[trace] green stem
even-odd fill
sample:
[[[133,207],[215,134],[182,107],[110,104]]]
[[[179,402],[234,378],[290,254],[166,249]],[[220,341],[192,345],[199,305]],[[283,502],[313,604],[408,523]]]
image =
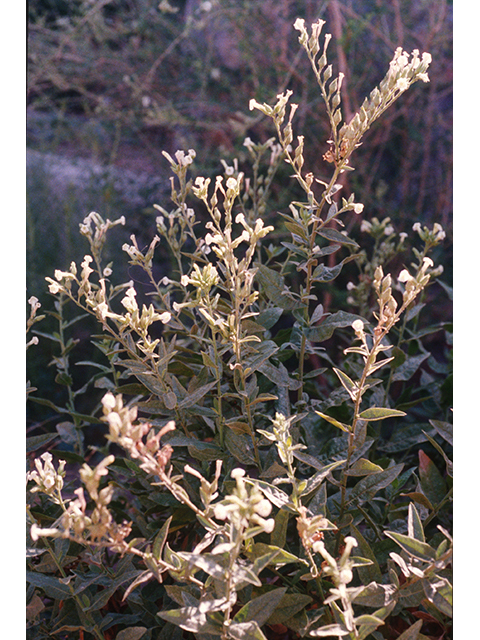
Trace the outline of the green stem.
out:
[[[59,320],[58,324],[59,328],[58,334],[61,353],[61,367],[67,379],[70,379],[69,360],[68,354],[66,352],[67,346],[65,342],[65,334],[64,330],[65,326],[64,321],[63,308],[65,303],[64,294],[61,292],[58,302],[58,310]],[[70,415],[73,421],[75,429],[75,433],[77,441],[77,451],[82,457],[84,453],[82,439],[80,433],[80,420],[75,415],[75,404],[74,399],[75,395],[72,388],[72,386],[69,382],[66,386],[67,390],[68,398],[66,405],[70,412]]]

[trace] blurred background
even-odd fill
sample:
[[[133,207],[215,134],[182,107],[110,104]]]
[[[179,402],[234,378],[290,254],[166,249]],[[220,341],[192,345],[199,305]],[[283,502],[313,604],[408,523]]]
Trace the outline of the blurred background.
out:
[[[398,231],[410,231],[414,222],[441,223],[447,232],[446,261],[449,270],[452,213],[452,0],[181,0],[29,0],[28,7],[27,168],[27,293],[38,295],[45,290],[44,277],[82,257],[88,245],[78,233],[78,224],[92,209],[111,220],[125,214],[128,226],[116,232],[120,244],[135,232],[146,245],[155,232],[155,202],[169,209],[170,167],[161,152],[193,148],[197,154],[193,174],[206,176],[222,173],[221,157],[229,164],[236,157],[241,167],[247,158],[244,138],[261,143],[275,134],[270,120],[248,108],[249,98],[272,103],[278,93],[291,88],[293,101],[301,104],[294,119],[294,135],[305,135],[306,169],[320,179],[331,168],[322,160],[329,134],[318,87],[293,25],[297,16],[305,19],[307,26],[320,18],[326,21],[323,33],[333,33],[328,55],[336,73],[343,71],[343,115],[348,122],[368,93],[383,78],[396,47],[431,52],[430,84],[416,83],[373,127],[351,161],[356,171],[349,174],[342,196],[354,191],[365,205],[364,218],[390,216]],[[285,210],[295,190],[286,166],[273,194],[272,211]]]

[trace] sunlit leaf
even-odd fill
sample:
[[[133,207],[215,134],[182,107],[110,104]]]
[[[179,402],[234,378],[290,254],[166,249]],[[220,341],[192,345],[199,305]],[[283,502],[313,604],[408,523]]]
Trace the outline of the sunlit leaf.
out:
[[[408,554],[420,560],[429,561],[434,561],[436,557],[435,550],[428,544],[404,534],[390,531],[385,531],[385,535],[391,538]]]
[[[399,417],[407,415],[405,412],[396,410],[395,409],[376,407],[371,407],[359,413],[359,418],[364,420],[371,421],[380,420],[393,417]]]

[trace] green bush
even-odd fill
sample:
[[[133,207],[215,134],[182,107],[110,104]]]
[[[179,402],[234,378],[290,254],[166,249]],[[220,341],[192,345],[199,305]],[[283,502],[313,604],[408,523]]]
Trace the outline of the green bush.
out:
[[[315,143],[293,133],[295,110],[289,90],[279,94],[274,106],[251,99],[250,106],[272,120],[279,142],[244,143],[251,160],[249,173],[223,160],[224,176],[189,178],[196,154],[193,150],[164,154],[173,172],[171,210],[157,205],[156,234],[148,247],[140,247],[135,236],[122,246],[136,280],[116,282],[114,263],[104,259],[105,241],[125,219],[107,220],[92,212],[79,227],[91,249],[81,263],[47,278],[55,307],[39,317],[40,302],[31,296],[27,331],[34,333],[28,344],[35,355],[37,341],[52,343],[57,386],[64,391],[43,399],[29,386],[30,398],[62,421],[26,439],[32,467],[28,475],[28,637],[150,639],[190,637],[253,640],[281,637],[332,637],[413,640],[451,634],[452,599],[451,324],[424,313],[435,296],[452,294],[433,261],[445,236],[441,225],[414,224],[413,237],[397,232],[391,218],[362,220],[363,203],[341,196],[342,181],[368,128],[417,80],[427,81],[431,54],[396,50],[385,78],[371,92],[351,121],[343,122],[341,93],[342,75],[335,77],[327,60],[328,34],[321,44],[322,20],[313,24],[309,33],[299,18],[294,25],[314,72],[331,134],[323,153],[324,167],[332,169],[328,181],[305,169],[304,145]],[[272,215],[270,199],[278,171],[284,165],[303,196],[292,200],[286,211]],[[76,361],[78,336],[93,318],[97,324],[90,337],[100,356]],[[161,274],[154,254],[160,244],[170,251],[171,266]],[[78,365],[91,372],[81,387],[76,385]],[[37,322],[57,324],[53,330],[36,330]]]

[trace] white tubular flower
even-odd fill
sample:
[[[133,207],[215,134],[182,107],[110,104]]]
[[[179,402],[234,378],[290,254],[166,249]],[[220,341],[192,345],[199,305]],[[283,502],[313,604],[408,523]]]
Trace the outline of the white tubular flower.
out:
[[[116,400],[114,396],[111,392],[107,392],[101,401],[104,408],[107,412],[114,410],[116,406]]]
[[[362,332],[364,328],[364,324],[362,320],[358,319],[357,319],[353,321],[352,326],[355,332]]]
[[[266,533],[272,533],[274,529],[275,525],[275,522],[273,518],[271,518],[263,522],[263,528]]]
[[[168,323],[171,319],[171,313],[167,311],[163,312],[164,313],[159,314],[158,320],[164,324]]]
[[[353,210],[355,214],[359,214],[363,212],[364,208],[364,205],[361,203],[355,203],[353,207]]]
[[[400,273],[398,277],[398,281],[404,283],[414,279],[412,275],[409,273],[407,269],[403,269]]]
[[[28,302],[31,306],[31,310],[33,314],[34,313],[41,307],[41,303],[39,301],[35,296],[31,296],[28,301]]]
[[[41,528],[36,524],[32,524],[30,531],[30,535],[33,542],[37,541],[40,537],[44,536],[49,537],[56,537],[62,533],[56,528]]]
[[[175,157],[179,165],[185,167],[191,164],[196,156],[196,152],[192,149],[189,149],[187,155],[183,150],[179,150],[175,152]]]
[[[430,53],[426,52],[425,51],[422,55],[422,62],[425,66],[429,66],[430,65],[432,61],[432,57]]]
[[[238,213],[235,219],[235,222],[243,225],[246,223],[244,214],[240,212],[241,213]]]
[[[138,310],[138,306],[135,298],[136,292],[134,288],[130,287],[126,292],[125,296],[121,302],[126,309],[131,312]]]
[[[262,499],[255,507],[255,512],[260,516],[264,518],[265,518],[270,515],[272,508],[272,504],[266,499]]]
[[[444,230],[443,229],[442,225],[438,223],[434,223],[433,229],[433,233],[435,236],[435,240],[438,241],[445,239],[446,235]]]
[[[225,505],[221,503],[217,503],[219,504],[214,505],[214,515],[217,519],[222,520],[226,520],[228,517],[231,510]]]
[[[343,551],[341,560],[347,559],[350,555],[351,552],[353,548],[358,546],[358,542],[355,538],[351,536],[346,536],[344,542],[345,542],[345,546],[344,551]]]
[[[302,18],[297,18],[294,23],[294,25],[293,25],[295,29],[303,32],[305,29],[305,20]]]

